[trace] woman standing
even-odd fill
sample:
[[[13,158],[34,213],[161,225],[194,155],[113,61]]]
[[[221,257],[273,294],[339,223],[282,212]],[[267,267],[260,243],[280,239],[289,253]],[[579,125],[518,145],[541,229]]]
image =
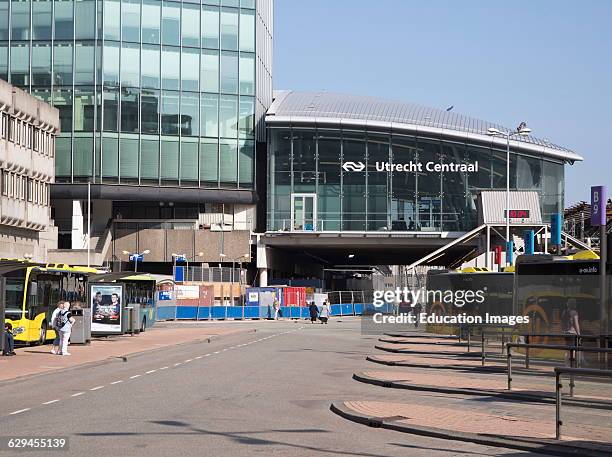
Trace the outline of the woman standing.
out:
[[[330,311],[329,303],[326,299],[322,306],[319,314],[319,318],[322,324],[327,324],[329,319]]]
[[[75,320],[70,311],[70,303],[66,301],[61,311],[59,312],[57,317],[58,323],[57,327],[58,327],[60,335],[60,354],[66,356],[71,355],[68,351],[68,346],[72,328]]]
[[[309,310],[311,322],[313,324],[316,322],[319,312],[318,308],[314,301],[309,305]]]

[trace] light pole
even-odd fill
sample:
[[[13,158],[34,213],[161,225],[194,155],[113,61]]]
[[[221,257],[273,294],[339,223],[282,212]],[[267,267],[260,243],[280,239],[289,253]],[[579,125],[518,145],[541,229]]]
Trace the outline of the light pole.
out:
[[[514,132],[513,130],[502,131],[494,127],[488,128],[487,134],[490,136],[497,136],[506,138],[507,151],[506,158],[506,208],[505,212],[506,230],[506,264],[508,264],[509,254],[508,250],[512,248],[510,236],[510,138],[514,136],[527,136],[531,133],[531,129],[528,128],[525,122],[521,122]]]
[[[144,259],[144,255],[150,254],[150,250],[146,249],[146,250],[142,251],[142,253],[131,253],[127,251],[126,250],[122,251],[124,255],[128,255],[128,260],[133,260],[135,265],[134,266],[134,271],[136,274],[137,270],[137,265],[139,260],[142,262]]]

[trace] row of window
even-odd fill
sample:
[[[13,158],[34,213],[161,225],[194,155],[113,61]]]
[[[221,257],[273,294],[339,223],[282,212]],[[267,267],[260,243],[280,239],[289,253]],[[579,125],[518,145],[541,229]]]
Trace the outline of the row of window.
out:
[[[50,103],[60,111],[61,132],[68,135],[74,128],[74,132],[90,132],[97,131],[153,134],[234,138],[253,139],[254,133],[255,99],[251,97],[171,91],[160,91],[132,89],[106,89],[101,93],[99,88],[95,92],[93,87],[85,87],[77,89],[61,88],[52,92],[44,90],[33,90],[32,94]]]
[[[0,138],[3,138],[25,147],[31,149],[44,155],[53,157],[54,153],[54,142],[53,135],[33,125],[15,117],[5,112],[0,112]]]
[[[179,185],[188,187],[227,188],[252,188],[254,180],[254,141],[206,138],[201,139],[189,138],[158,137],[130,135],[119,135],[104,134],[101,139],[96,136],[95,147],[93,136],[75,136],[71,138],[57,137],[56,182],[85,182],[95,175],[95,182],[161,185]]]
[[[106,43],[102,50],[91,42],[79,42],[74,46],[70,43],[40,44],[30,48],[28,44],[11,44],[9,61],[9,48],[0,45],[0,77],[18,86],[41,86],[92,85],[96,81],[107,86],[138,87],[142,88],[214,92],[232,94],[255,95],[255,54],[221,51],[182,49],[177,47],[141,45]]]
[[[201,47],[252,52],[255,47],[255,23],[254,0],[233,4],[231,8],[206,5],[200,6],[188,3],[153,0],[107,0],[103,2],[83,1],[73,2],[63,1],[11,2],[9,15],[9,2],[0,2],[0,40],[45,40],[100,39],[130,42],[137,42],[192,47]],[[238,5],[250,9],[237,9]]]
[[[42,181],[30,178],[30,177],[7,171],[2,171],[2,195],[11,198],[18,200],[27,201],[35,204],[49,206],[49,186],[47,182]]]

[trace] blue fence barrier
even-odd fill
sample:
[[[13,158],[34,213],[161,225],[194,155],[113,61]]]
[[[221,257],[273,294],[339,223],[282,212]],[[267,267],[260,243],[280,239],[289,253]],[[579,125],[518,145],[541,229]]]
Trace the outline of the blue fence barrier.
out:
[[[185,306],[157,306],[157,320],[189,319],[194,320],[252,319],[268,319],[273,317],[273,312],[268,306],[217,306],[207,307]],[[394,311],[392,305],[385,305],[376,308],[371,304],[357,304],[335,304],[330,306],[330,315],[335,317],[344,316],[356,316],[364,314],[371,314],[375,312],[390,313]],[[282,318],[299,319],[309,319],[310,315],[308,307],[281,307]]]

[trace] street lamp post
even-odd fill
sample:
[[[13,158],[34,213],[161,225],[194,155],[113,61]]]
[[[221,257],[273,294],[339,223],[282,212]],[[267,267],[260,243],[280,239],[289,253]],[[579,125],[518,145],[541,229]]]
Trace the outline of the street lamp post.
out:
[[[521,122],[514,132],[513,130],[502,131],[494,127],[488,128],[487,134],[490,136],[506,137],[507,154],[506,155],[506,208],[505,212],[506,230],[506,264],[508,264],[509,255],[508,250],[512,248],[510,236],[510,138],[514,136],[527,136],[531,133],[531,129],[528,128],[525,122]]]
[[[146,250],[142,251],[142,253],[130,253],[130,252],[126,250],[122,251],[124,255],[128,255],[128,260],[133,260],[134,262],[134,271],[136,274],[137,270],[137,266],[139,258],[142,262],[144,259],[144,255],[150,254],[150,250],[146,249]]]

